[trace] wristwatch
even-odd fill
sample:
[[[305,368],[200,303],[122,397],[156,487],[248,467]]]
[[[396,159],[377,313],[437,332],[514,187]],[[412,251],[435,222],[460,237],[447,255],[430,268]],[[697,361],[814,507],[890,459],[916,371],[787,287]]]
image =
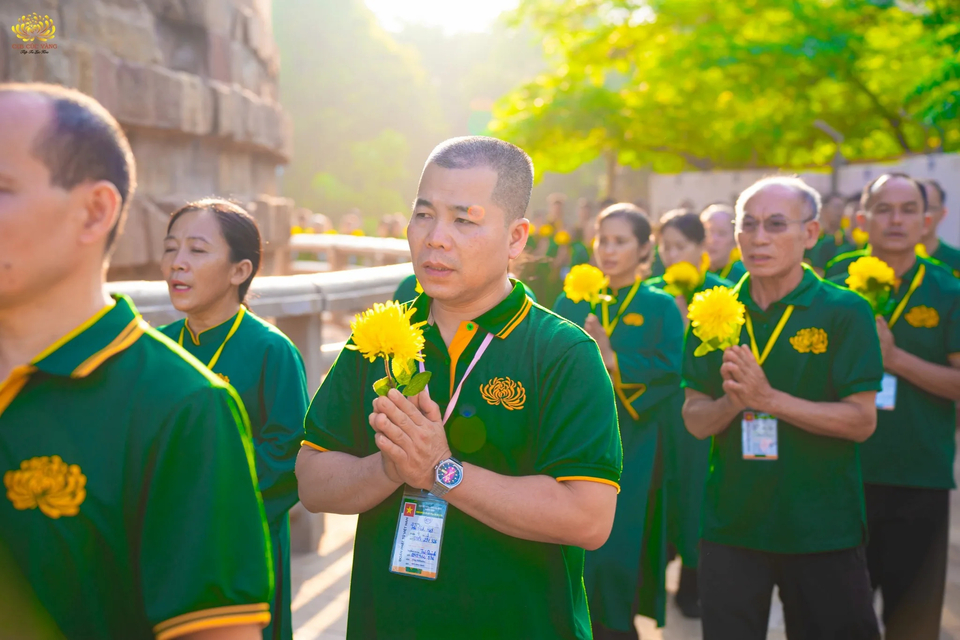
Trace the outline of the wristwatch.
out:
[[[437,497],[441,497],[451,490],[458,486],[463,481],[463,467],[460,461],[455,458],[451,457],[443,460],[438,463],[435,468],[435,481],[430,492]]]

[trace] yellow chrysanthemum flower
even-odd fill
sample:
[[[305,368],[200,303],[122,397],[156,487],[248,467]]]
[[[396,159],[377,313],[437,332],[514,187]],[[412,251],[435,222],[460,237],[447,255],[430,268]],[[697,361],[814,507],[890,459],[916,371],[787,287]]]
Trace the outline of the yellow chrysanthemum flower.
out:
[[[609,284],[609,280],[598,267],[587,264],[573,266],[564,281],[564,292],[569,300],[575,303],[586,301],[594,306],[604,298],[604,292]]]
[[[847,217],[843,217],[840,222],[840,226],[842,230],[845,230],[849,228],[851,224],[851,220]]]
[[[331,235],[339,235],[338,231],[335,229],[331,228],[324,231],[324,234]]]
[[[570,244],[571,240],[571,236],[566,230],[561,230],[556,233],[554,237],[554,241],[557,245],[561,246],[565,246]]]
[[[730,253],[728,264],[741,260],[742,256],[739,247],[734,247]]]
[[[851,233],[851,236],[854,242],[858,247],[862,247],[866,245],[869,241],[869,233],[859,228],[854,228]]]
[[[536,225],[532,223],[531,222],[529,226],[528,237],[533,237],[537,235],[538,231],[538,229]]]
[[[682,295],[686,298],[690,297],[695,289],[703,282],[704,271],[699,270],[692,264],[686,261],[675,263],[666,269],[663,278],[666,285],[663,289],[671,295],[676,296]],[[709,257],[707,257],[707,268],[709,265]]]
[[[696,294],[688,309],[688,317],[691,322],[692,331],[702,342],[695,352],[695,356],[701,356],[716,349],[723,349],[738,343],[741,329],[745,321],[745,308],[733,291],[726,287],[713,287],[713,288]]]
[[[298,225],[293,225],[290,230],[291,236],[296,235],[298,235],[304,233],[304,232],[303,228]]]
[[[882,260],[874,256],[864,256],[853,262],[848,269],[849,275],[845,282],[850,289],[862,293],[866,293],[893,286],[895,282],[895,271]]]
[[[358,316],[351,324],[353,344],[348,344],[346,348],[358,351],[372,363],[378,358],[392,358],[404,363],[413,360],[424,361],[421,352],[424,345],[424,338],[421,328],[426,322],[412,324],[410,320],[415,311],[412,305],[409,309],[404,305],[390,301],[384,304],[378,303]]]
[[[361,237],[365,235],[364,231],[361,229],[356,229],[351,232],[351,235]]]
[[[540,227],[538,232],[541,237],[549,237],[554,235],[554,226],[548,223]]]

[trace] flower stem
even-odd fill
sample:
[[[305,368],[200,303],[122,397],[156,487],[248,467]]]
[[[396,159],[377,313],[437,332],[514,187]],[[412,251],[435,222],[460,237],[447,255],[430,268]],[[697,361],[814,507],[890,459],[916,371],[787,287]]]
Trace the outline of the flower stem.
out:
[[[396,381],[392,374],[390,365],[389,358],[385,356],[384,359],[384,364],[387,376],[390,380],[391,387],[396,388],[399,386]]]

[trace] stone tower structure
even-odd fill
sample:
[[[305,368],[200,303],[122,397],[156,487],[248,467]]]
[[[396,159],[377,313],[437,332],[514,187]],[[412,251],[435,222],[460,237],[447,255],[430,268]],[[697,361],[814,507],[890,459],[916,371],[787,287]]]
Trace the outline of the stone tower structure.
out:
[[[259,220],[266,247],[262,274],[283,273],[293,203],[277,196],[282,167],[290,156],[290,126],[278,100],[279,53],[273,39],[270,0],[3,0],[0,4],[0,80],[53,82],[78,89],[96,98],[115,115],[129,137],[138,165],[138,187],[123,236],[111,263],[111,280],[159,279],[159,259],[169,213],[188,200],[208,196],[228,197],[245,206]],[[22,16],[35,13],[50,17],[57,30],[43,52],[33,53],[12,30]]]

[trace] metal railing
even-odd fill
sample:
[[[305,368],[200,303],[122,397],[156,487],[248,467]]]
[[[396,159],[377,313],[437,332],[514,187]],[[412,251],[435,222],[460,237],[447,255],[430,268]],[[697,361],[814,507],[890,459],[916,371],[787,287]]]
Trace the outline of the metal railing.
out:
[[[361,311],[374,303],[388,300],[402,279],[413,273],[411,263],[388,266],[300,275],[262,277],[254,279],[249,298],[249,305],[252,311],[263,318],[271,320],[298,346],[304,359],[311,394],[316,391],[325,372],[325,361],[320,348],[324,345],[322,317],[324,313],[349,314]],[[107,282],[107,291],[128,295],[148,322],[156,327],[183,317],[170,302],[166,283],[161,281]],[[368,241],[383,239],[355,238]]]
[[[329,234],[297,234],[290,238],[288,250],[293,258],[290,263],[290,273],[299,274],[342,270],[410,261],[410,251],[407,241],[403,239]],[[295,259],[302,254],[322,254],[325,259],[309,260]],[[351,257],[355,259],[356,265],[351,265]],[[364,261],[368,264],[358,264]]]

